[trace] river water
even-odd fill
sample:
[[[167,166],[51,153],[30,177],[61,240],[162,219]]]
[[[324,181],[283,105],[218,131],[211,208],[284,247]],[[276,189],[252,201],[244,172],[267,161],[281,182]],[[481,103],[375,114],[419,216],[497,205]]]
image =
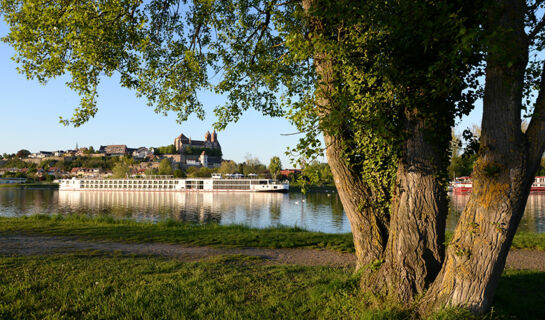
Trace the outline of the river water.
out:
[[[296,226],[309,230],[336,233],[350,232],[350,225],[343,211],[341,202],[336,193],[312,193],[304,196],[299,193],[229,193],[163,192],[59,191],[55,189],[38,189],[0,188],[0,216],[17,216],[37,214],[82,214],[110,216],[117,218],[128,218],[139,220],[158,221],[168,219],[198,223],[243,224],[260,228],[279,225]],[[527,208],[519,230],[529,232],[545,233],[545,194],[532,194],[529,198]],[[452,230],[469,197],[468,195],[451,195],[449,219],[447,221],[447,229]]]

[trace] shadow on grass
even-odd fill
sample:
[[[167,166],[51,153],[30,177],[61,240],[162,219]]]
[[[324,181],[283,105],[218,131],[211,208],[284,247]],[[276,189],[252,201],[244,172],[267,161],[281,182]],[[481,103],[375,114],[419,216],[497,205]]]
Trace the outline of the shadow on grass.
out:
[[[505,270],[501,278],[494,302],[494,308],[498,313],[513,316],[519,319],[545,319],[545,272],[518,270]]]

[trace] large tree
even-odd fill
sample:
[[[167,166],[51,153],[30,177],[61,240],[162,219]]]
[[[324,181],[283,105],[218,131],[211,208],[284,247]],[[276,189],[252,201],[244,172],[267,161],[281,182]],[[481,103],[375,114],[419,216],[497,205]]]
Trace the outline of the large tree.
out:
[[[501,0],[489,7],[485,26],[487,35],[486,80],[483,104],[483,115],[478,158],[473,168],[473,188],[470,199],[460,218],[447,250],[446,258],[440,273],[424,299],[423,309],[446,305],[467,307],[476,312],[486,311],[490,306],[501,274],[504,268],[510,246],[525,209],[527,199],[545,147],[545,64],[536,53],[543,49],[545,19],[543,15],[544,1]],[[521,129],[521,118],[523,110],[531,120],[526,130]],[[538,93],[535,102],[528,95]]]
[[[253,108],[269,116],[287,116],[305,135],[297,147],[306,158],[321,150],[318,135],[323,133],[326,155],[345,210],[351,223],[356,251],[358,268],[369,267],[362,281],[363,288],[407,302],[425,291],[437,276],[443,261],[444,226],[447,209],[444,188],[451,128],[456,116],[468,113],[472,107],[481,56],[481,1],[446,1],[401,0],[393,1],[352,1],[198,0],[191,1],[159,0],[86,1],[2,0],[2,12],[11,29],[5,41],[16,49],[15,59],[27,76],[44,83],[50,78],[66,74],[70,76],[68,85],[83,97],[72,119],[63,121],[77,126],[95,116],[97,88],[101,77],[119,73],[122,86],[133,89],[146,98],[157,112],[175,111],[182,122],[192,113],[202,118],[204,111],[198,97],[199,90],[210,89],[227,97],[227,103],[216,108],[219,129],[238,119],[245,110]],[[428,299],[430,306],[474,304],[471,294],[456,295],[457,301],[438,295],[439,299]],[[447,283],[444,269],[432,290],[442,290],[441,283],[454,290],[464,283],[455,281]],[[454,239],[469,237],[473,230],[458,228]],[[456,245],[450,245],[446,266],[452,266],[450,253]],[[471,261],[476,271],[487,273],[477,266],[481,261]],[[510,240],[501,242],[505,252]],[[501,263],[494,269],[495,275],[503,267]],[[524,192],[510,196],[524,198]],[[490,297],[480,295],[481,303]]]
[[[271,175],[274,179],[276,179],[279,173],[282,168],[282,165],[279,157],[275,156],[270,159],[270,163],[269,164],[268,169]]]

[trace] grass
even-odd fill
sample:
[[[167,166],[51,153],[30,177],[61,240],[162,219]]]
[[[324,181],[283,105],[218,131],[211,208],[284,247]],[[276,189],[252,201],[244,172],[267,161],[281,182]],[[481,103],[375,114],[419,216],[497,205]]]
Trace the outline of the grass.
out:
[[[148,222],[140,222],[124,219],[116,219],[109,217],[91,217],[79,215],[64,216],[58,215],[35,215],[20,217],[0,217],[0,232],[64,236],[72,236],[92,240],[105,240],[134,243],[155,242],[182,244],[200,246],[245,247],[286,248],[324,248],[344,252],[355,252],[351,233],[331,234],[307,231],[294,227],[274,227],[262,229],[258,229],[240,225],[221,226],[216,224],[197,225],[171,220],[156,223]],[[518,233],[513,240],[512,248],[522,249],[545,250],[545,234],[527,233]],[[448,233],[447,240],[453,235]]]
[[[365,318],[386,318],[397,317],[399,313],[394,310],[375,312],[368,311],[357,294],[357,280],[346,271],[321,267],[265,266],[253,263],[244,256],[221,256],[207,262],[193,263],[184,263],[153,257],[131,257],[89,252],[69,255],[0,258],[0,319],[49,318],[84,319],[345,319],[354,314],[365,314]]]
[[[505,270],[502,276],[495,298],[495,308],[498,312],[508,314],[519,315],[519,319],[545,319],[545,293],[543,289],[545,286],[545,272],[532,271],[528,270]]]
[[[58,188],[59,184],[55,183],[38,182],[34,183],[14,184],[0,184],[0,188],[14,188],[12,187],[21,188]]]
[[[516,234],[512,244],[512,248],[521,249],[526,249],[545,250],[545,234],[541,233],[540,234],[523,232],[520,232]]]
[[[351,234],[330,234],[306,231],[293,227],[279,227],[260,229],[250,228],[246,226],[238,225],[222,226],[215,224],[196,225],[172,220],[157,223],[132,221],[123,219],[117,220],[110,217],[100,217],[92,218],[78,215],[70,216],[61,216],[35,215],[35,216],[11,218],[0,218],[0,232],[9,233],[19,233],[64,236],[74,236],[85,239],[98,240],[107,240],[125,242],[157,242],[185,244],[199,246],[289,248],[324,248],[347,252],[353,252],[354,248]]]
[[[86,251],[73,254],[44,256],[10,257],[0,257],[0,319],[245,319],[415,319],[413,314],[390,305],[379,310],[373,309],[359,292],[357,277],[347,269],[319,267],[279,266],[266,266],[256,258],[239,255],[220,256],[201,262],[185,263],[157,257],[132,256]],[[545,280],[545,273],[521,271],[507,271],[502,278],[499,286],[494,313],[485,319],[538,319],[543,318],[545,301],[542,291]],[[464,319],[467,313],[451,311],[436,315],[432,319]]]

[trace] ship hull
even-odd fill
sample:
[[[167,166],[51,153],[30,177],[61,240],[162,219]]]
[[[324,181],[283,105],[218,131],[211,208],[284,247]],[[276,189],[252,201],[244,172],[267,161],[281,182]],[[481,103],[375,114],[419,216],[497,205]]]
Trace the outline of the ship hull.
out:
[[[61,180],[59,186],[59,191],[109,191],[114,192],[118,191],[145,192],[289,192],[289,183],[280,183],[274,180],[266,179],[179,179],[172,178],[168,179],[135,178],[133,179],[83,179],[74,178],[70,179]]]

